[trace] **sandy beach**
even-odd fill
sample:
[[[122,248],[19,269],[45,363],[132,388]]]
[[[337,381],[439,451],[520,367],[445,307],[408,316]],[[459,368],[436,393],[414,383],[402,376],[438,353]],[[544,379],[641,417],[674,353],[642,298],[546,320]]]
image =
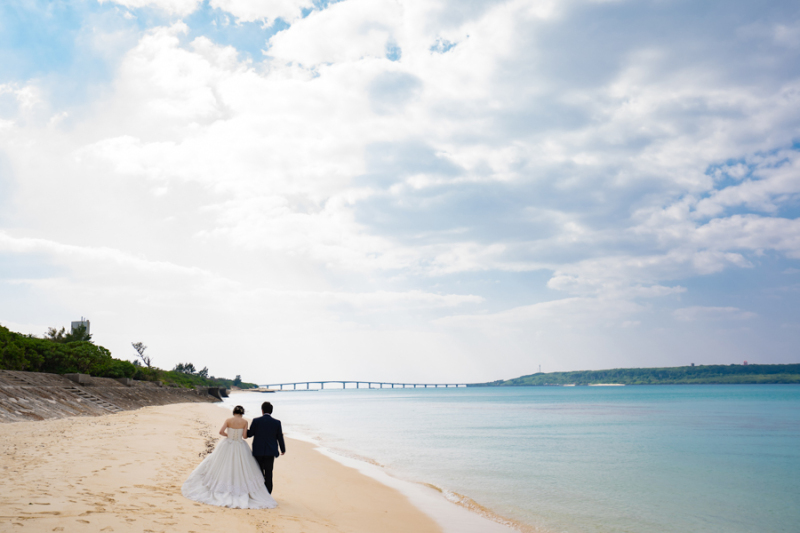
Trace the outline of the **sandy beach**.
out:
[[[210,404],[178,404],[145,408],[101,417],[77,417],[64,419],[0,424],[0,531],[64,532],[194,532],[221,531],[306,533],[325,532],[371,533],[378,532],[441,533],[441,529],[431,518],[411,504],[403,494],[317,452],[312,444],[287,438],[287,454],[276,461],[274,495],[280,506],[272,510],[237,510],[198,504],[181,496],[181,484],[219,437],[217,433],[227,413]]]

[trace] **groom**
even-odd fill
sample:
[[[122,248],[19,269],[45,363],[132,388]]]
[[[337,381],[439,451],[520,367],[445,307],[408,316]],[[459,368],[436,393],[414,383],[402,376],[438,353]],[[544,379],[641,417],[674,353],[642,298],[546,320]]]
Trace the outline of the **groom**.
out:
[[[263,402],[262,407],[263,416],[253,419],[247,434],[247,438],[253,437],[252,454],[258,463],[264,477],[267,490],[271,494],[273,490],[273,467],[275,458],[279,456],[279,447],[281,456],[286,453],[285,445],[280,421],[271,417],[274,408],[270,402]]]

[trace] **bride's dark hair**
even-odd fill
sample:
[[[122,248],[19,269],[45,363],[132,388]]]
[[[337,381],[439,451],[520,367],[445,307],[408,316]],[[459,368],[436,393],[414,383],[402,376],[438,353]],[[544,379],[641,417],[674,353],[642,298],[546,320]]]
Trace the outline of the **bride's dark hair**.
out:
[[[243,415],[245,412],[244,408],[241,406],[236,406],[233,410],[233,414],[236,415]]]

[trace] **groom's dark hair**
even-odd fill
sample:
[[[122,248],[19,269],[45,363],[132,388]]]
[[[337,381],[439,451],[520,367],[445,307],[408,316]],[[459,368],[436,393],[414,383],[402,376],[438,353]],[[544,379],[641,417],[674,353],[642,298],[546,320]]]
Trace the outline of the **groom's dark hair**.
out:
[[[271,403],[269,402],[263,402],[261,408],[263,414],[271,414],[273,411],[273,407]]]

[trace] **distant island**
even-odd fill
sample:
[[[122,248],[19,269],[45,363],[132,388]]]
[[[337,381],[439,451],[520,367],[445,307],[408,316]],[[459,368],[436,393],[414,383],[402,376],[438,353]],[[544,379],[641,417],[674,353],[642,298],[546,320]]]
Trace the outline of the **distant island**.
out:
[[[603,385],[615,384],[628,385],[689,384],[800,384],[800,364],[776,364],[772,365],[752,364],[742,365],[706,365],[654,368],[637,368],[565,372],[537,373],[512,379],[469,385],[471,387],[536,386]]]

